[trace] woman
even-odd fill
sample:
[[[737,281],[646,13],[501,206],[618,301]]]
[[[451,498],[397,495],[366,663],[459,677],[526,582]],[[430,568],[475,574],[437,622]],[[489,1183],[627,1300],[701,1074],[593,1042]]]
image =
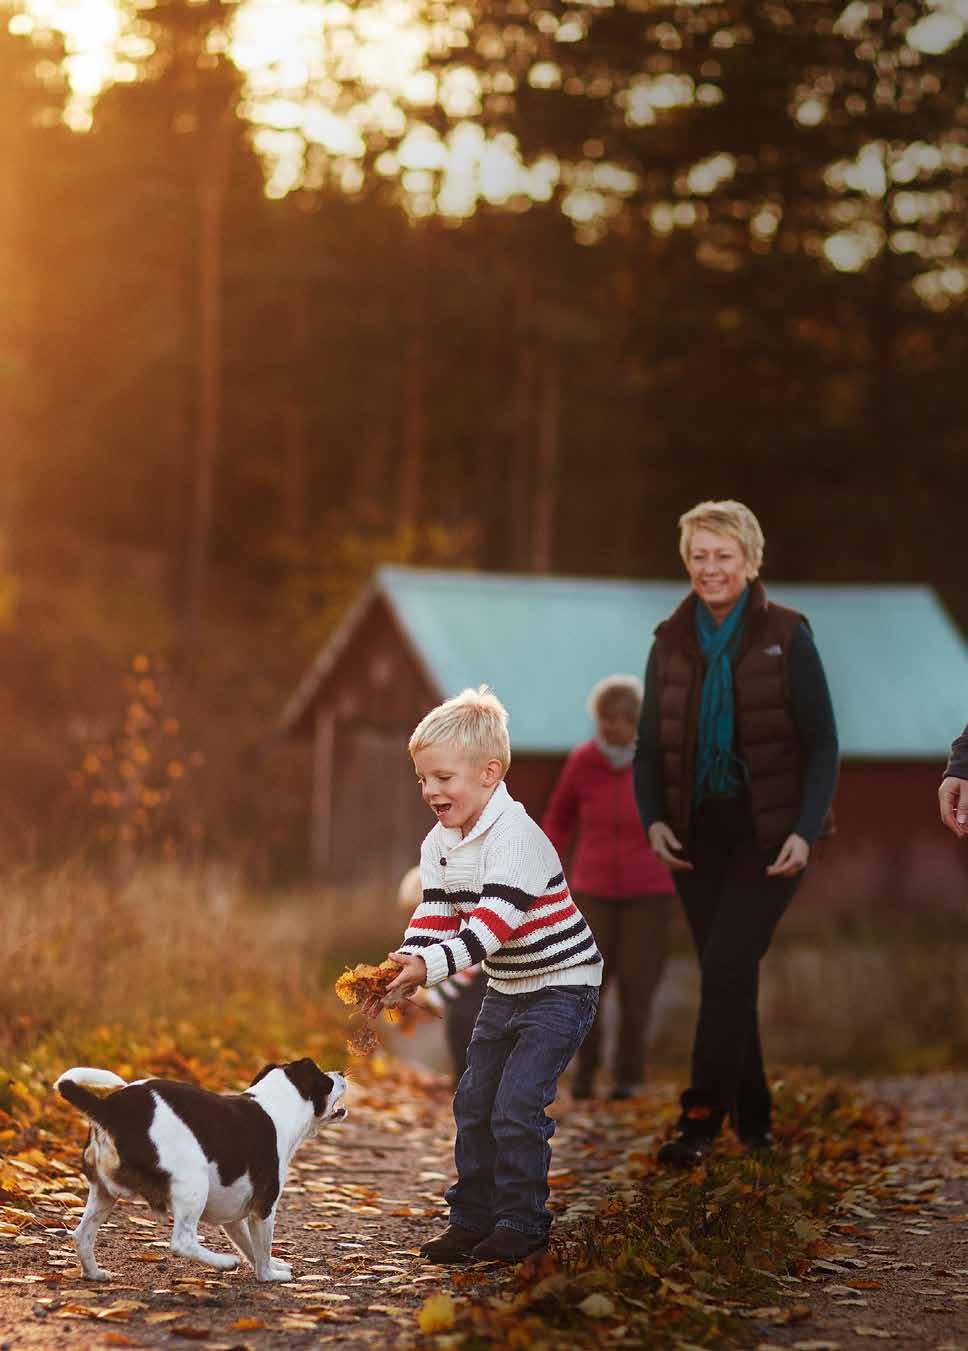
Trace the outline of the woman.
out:
[[[680,549],[693,589],[671,617],[658,627],[648,662],[635,765],[635,785],[640,815],[654,851],[672,869],[701,966],[701,998],[688,1087],[674,1138],[663,1145],[658,1158],[669,1165],[692,1166],[708,1151],[728,1113],[739,1137],[750,1150],[771,1147],[771,1099],[763,1068],[757,1009],[759,965],[827,821],[837,777],[838,750],[833,711],[823,669],[805,617],[770,602],[758,578],[764,551],[763,533],[753,513],[738,501],[703,502],[680,518]]]
[[[606,980],[613,974],[617,981],[620,1017],[613,1100],[628,1099],[638,1091],[643,1079],[649,1011],[665,963],[673,884],[670,872],[653,854],[638,817],[632,780],[632,765],[642,697],[642,682],[635,676],[612,675],[597,683],[589,695],[587,708],[598,730],[595,738],[578,746],[567,759],[541,824],[562,857],[574,840],[574,855],[568,874],[580,909],[587,918],[604,959]],[[600,1023],[596,1021],[579,1051],[573,1096],[590,1099],[600,1055]]]

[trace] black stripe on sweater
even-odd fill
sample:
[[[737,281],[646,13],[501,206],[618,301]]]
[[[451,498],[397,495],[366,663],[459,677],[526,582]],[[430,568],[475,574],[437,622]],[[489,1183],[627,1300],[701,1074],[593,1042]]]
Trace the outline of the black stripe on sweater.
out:
[[[448,902],[453,904],[478,906],[481,898],[481,893],[470,890],[462,890],[464,891],[448,892],[444,892],[444,899]]]
[[[480,893],[470,890],[449,892],[442,888],[430,888],[423,891],[422,899],[423,903],[477,905],[480,900]]]
[[[486,949],[481,941],[473,931],[468,928],[463,928],[456,937],[462,942],[467,950],[471,965],[476,965],[483,961],[487,955]]]
[[[417,935],[406,940],[401,946],[400,951],[406,951],[412,948],[424,948],[438,944],[449,940],[454,935],[445,935],[443,938],[439,935],[435,936],[427,935]]]
[[[448,976],[453,976],[456,972],[456,960],[450,948],[449,944],[442,944],[445,955],[448,969]]]
[[[548,890],[552,890],[562,885],[565,881],[564,872],[560,872],[548,880],[547,887]]]
[[[547,951],[550,943],[557,943],[576,938],[581,934],[590,932],[584,917],[579,915],[578,919],[568,927],[550,936],[546,935],[530,943],[506,948],[505,952],[507,956],[527,955]]]
[[[508,979],[529,977],[544,970],[571,965],[580,965],[574,959],[585,953],[583,962],[599,963],[602,959],[596,948],[593,936],[589,933],[588,938],[569,949],[533,962],[521,965],[515,965],[487,960],[484,965],[485,974],[503,976]]]
[[[508,885],[495,883],[485,883],[481,895],[482,899],[488,897],[504,900],[522,912],[527,911],[532,904],[539,898],[519,888]]]

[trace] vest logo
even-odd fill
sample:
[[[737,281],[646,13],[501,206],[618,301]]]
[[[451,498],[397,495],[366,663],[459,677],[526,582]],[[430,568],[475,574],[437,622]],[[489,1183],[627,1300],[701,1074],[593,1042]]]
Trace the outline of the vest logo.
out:
[[[782,647],[778,644],[773,644],[763,650],[765,655],[772,656],[782,656]]]

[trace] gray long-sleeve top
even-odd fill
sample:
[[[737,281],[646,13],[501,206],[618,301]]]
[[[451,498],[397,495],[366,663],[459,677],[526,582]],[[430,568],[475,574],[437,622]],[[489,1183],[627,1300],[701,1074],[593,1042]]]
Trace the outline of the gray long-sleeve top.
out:
[[[812,846],[819,836],[833,797],[837,779],[839,750],[835,719],[825,673],[810,630],[802,623],[795,633],[790,649],[790,679],[792,714],[805,755],[802,805],[795,831]],[[648,660],[635,761],[634,780],[639,812],[646,830],[657,821],[664,819],[664,798],[662,780],[662,755],[659,738],[658,672],[654,644]],[[968,739],[967,735],[958,740],[964,743],[964,775],[968,778]]]

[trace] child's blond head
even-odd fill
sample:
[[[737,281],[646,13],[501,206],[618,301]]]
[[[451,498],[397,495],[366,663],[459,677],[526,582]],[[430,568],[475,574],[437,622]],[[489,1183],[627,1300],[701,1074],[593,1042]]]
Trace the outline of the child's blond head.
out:
[[[482,685],[476,689],[468,688],[430,711],[416,727],[410,739],[408,748],[411,756],[430,746],[447,744],[472,758],[483,761],[496,760],[500,762],[503,774],[507,772],[511,759],[507,711],[487,685]]]

